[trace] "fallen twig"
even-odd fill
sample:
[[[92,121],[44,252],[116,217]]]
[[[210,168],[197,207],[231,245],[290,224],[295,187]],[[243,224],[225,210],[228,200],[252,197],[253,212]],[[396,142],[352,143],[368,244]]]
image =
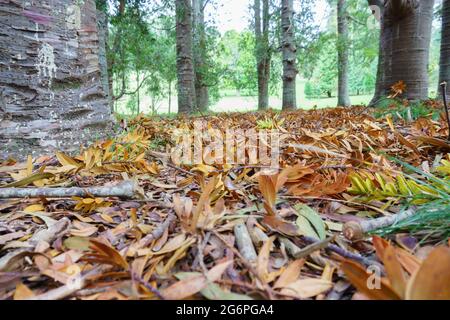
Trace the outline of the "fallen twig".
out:
[[[352,241],[359,240],[363,239],[366,234],[370,232],[381,228],[390,226],[398,222],[406,219],[412,216],[416,213],[417,209],[416,207],[412,207],[412,208],[395,215],[362,221],[361,222],[355,221],[351,221],[345,224],[343,231],[344,235],[347,239]]]
[[[40,197],[53,198],[66,198],[75,196],[80,197],[126,197],[130,198],[134,196],[137,188],[136,182],[131,181],[126,181],[116,185],[96,187],[80,188],[81,187],[61,188],[47,188],[49,187],[41,188],[0,188],[0,198],[36,198]]]
[[[213,234],[225,244],[228,248],[232,250],[235,255],[239,257],[241,261],[249,271],[251,273],[258,279],[263,286],[267,294],[269,299],[272,300],[274,299],[274,293],[272,289],[269,285],[265,284],[264,280],[260,277],[258,273],[252,264],[244,258],[240,252],[226,241],[217,231],[212,231]]]
[[[165,231],[175,219],[176,218],[175,214],[172,212],[170,213],[169,213],[165,221],[162,223],[154,230],[149,234],[140,240],[139,245],[139,247],[145,247],[149,245],[153,240],[157,240],[158,239],[163,235]]]
[[[242,221],[235,225],[234,232],[236,239],[236,241],[239,251],[246,260],[250,262],[255,262],[257,259],[257,255],[247,228],[245,224]]]

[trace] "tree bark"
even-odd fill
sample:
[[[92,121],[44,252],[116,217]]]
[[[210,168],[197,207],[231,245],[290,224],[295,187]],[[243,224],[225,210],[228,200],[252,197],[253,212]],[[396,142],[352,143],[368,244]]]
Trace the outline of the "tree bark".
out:
[[[349,53],[348,48],[349,44],[348,35],[348,18],[346,4],[346,0],[338,0],[337,7],[338,29],[338,106],[342,106],[346,107],[351,105],[348,86],[349,84]]]
[[[70,152],[78,149],[80,145],[107,135],[111,124],[111,115],[107,97],[102,87],[99,60],[99,44],[95,0],[86,0],[82,3],[74,0],[53,0],[50,5],[50,1],[32,1],[2,0],[0,4],[0,94],[3,104],[0,108],[0,143],[2,147],[0,151],[0,158],[13,157],[23,159],[29,154],[36,156],[59,150]]]
[[[181,114],[188,114],[194,112],[196,108],[195,77],[194,69],[192,43],[192,8],[190,0],[176,0],[176,36],[177,58],[178,95],[178,112]]]
[[[261,17],[261,0],[255,0],[254,6],[255,16],[255,37],[257,69],[258,83],[258,110],[267,110],[269,103],[269,91],[270,69],[271,56],[269,42],[269,22],[270,18],[269,11],[269,4],[268,0],[262,0],[263,5],[262,18]]]
[[[378,100],[380,95],[389,93],[391,90],[391,86],[402,80],[406,85],[406,91],[403,97],[409,100],[424,100],[428,98],[428,90],[429,86],[428,75],[429,50],[430,46],[433,15],[434,0],[421,1],[415,0],[386,0],[384,3],[384,9],[382,13],[382,26],[380,38],[380,46],[382,53],[380,60],[378,74],[376,95],[373,100],[373,104]]]
[[[450,86],[450,0],[443,0],[442,17],[442,36],[441,45],[440,66],[439,81],[439,85],[444,82],[447,82],[447,91]],[[438,90],[439,96],[442,96],[440,86],[438,86]],[[447,94],[448,97],[448,91]]]
[[[108,68],[107,53],[108,29],[108,19],[107,14],[102,11],[97,10],[97,25],[98,29],[99,49],[99,63],[101,75],[101,80],[104,92],[108,98],[109,105],[112,109],[112,101],[110,92],[112,79],[110,76]]]
[[[206,77],[208,67],[206,62],[207,56],[205,25],[204,12],[205,0],[193,0],[194,41],[194,58],[195,80],[196,101],[197,107],[200,112],[204,112],[208,110],[209,104],[209,95]]]
[[[296,109],[297,106],[296,101],[296,77],[298,72],[297,69],[297,59],[296,54],[297,50],[295,45],[294,32],[294,25],[293,21],[294,17],[293,0],[282,0],[282,17],[281,21],[282,37],[283,68],[283,99],[282,106],[283,110]]]
[[[389,67],[384,64],[388,61],[384,58],[389,50],[386,46],[387,42],[386,39],[388,35],[387,31],[383,22],[384,0],[368,0],[369,6],[374,6],[373,13],[376,19],[379,19],[380,27],[379,47],[378,58],[377,73],[376,78],[375,91],[374,96],[369,104],[369,106],[373,107],[387,94],[384,83],[385,79],[385,72]],[[375,9],[376,6],[379,9]]]

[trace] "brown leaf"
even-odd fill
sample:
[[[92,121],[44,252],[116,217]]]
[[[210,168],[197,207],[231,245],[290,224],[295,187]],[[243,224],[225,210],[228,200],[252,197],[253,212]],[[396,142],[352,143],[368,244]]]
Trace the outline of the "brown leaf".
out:
[[[396,249],[392,246],[389,246],[385,249],[383,261],[386,271],[388,278],[393,289],[399,297],[404,298],[406,289],[406,284],[407,282],[405,273],[399,261],[396,253]]]
[[[181,300],[191,296],[199,292],[205,288],[209,283],[209,281],[214,282],[221,278],[226,269],[234,262],[232,261],[227,261],[218,265],[217,265],[208,271],[207,276],[201,275],[190,277],[177,282],[166,289],[162,290],[162,294],[165,299],[170,300]]]
[[[358,290],[369,298],[376,300],[400,300],[399,296],[395,292],[386,282],[381,279],[380,284],[380,288],[369,288],[368,284],[371,278],[375,276],[366,272],[365,268],[359,264],[353,261],[349,260],[345,260],[341,265],[341,270],[343,270],[347,278],[356,288]]]
[[[450,248],[441,246],[433,250],[422,264],[417,272],[413,275],[408,284],[406,292],[406,300],[450,300]]]

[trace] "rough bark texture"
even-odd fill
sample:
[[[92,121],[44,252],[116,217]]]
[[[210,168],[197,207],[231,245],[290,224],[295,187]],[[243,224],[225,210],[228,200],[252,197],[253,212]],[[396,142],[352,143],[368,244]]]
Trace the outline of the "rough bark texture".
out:
[[[184,114],[191,113],[196,110],[195,77],[194,69],[192,43],[192,8],[190,0],[176,0],[176,28],[177,64],[178,88],[178,112]]]
[[[255,0],[254,6],[255,16],[255,29],[256,51],[255,49],[257,64],[258,88],[258,110],[264,110],[268,109],[269,101],[269,91],[270,69],[271,55],[269,41],[269,21],[270,17],[269,12],[269,4],[268,0],[262,0],[263,5],[262,18],[261,17],[261,0]]]
[[[348,34],[348,20],[345,0],[338,0],[337,7],[338,29],[338,106],[351,106],[349,95],[349,91],[348,87],[349,81],[349,52],[348,45],[349,47]]]
[[[18,0],[0,0],[0,103],[0,121],[0,158],[13,157],[21,159],[30,154],[35,156],[49,153],[56,149],[72,152],[82,144],[102,137],[107,133],[112,119],[107,98],[101,84],[98,54],[99,50],[96,11],[94,0],[77,1],[73,0],[32,1]]]
[[[99,50],[99,64],[101,75],[101,80],[103,89],[108,99],[110,106],[112,101],[110,93],[110,79],[108,69],[107,57],[107,53],[106,49],[108,36],[108,23],[107,16],[104,12],[97,10],[97,24],[98,28]]]
[[[384,2],[384,8],[382,14],[382,25],[380,37],[380,47],[381,51],[377,82],[376,94],[372,102],[373,105],[380,99],[381,95],[385,95],[389,93],[392,85],[400,81],[404,81],[407,87],[403,97],[410,100],[423,100],[428,98],[428,90],[429,86],[428,77],[428,68],[434,0],[421,1],[415,0],[402,0],[400,1],[388,0]]]
[[[439,85],[443,82],[447,82],[447,96],[450,95],[448,91],[450,87],[450,0],[443,0],[442,17],[442,30],[441,51],[440,62]],[[441,92],[440,86],[437,92]]]
[[[203,112],[208,110],[209,102],[209,94],[206,79],[206,75],[208,67],[206,61],[206,38],[205,27],[204,12],[205,0],[193,0],[193,10],[194,32],[194,58],[195,80],[196,102],[198,110]]]
[[[293,0],[282,0],[282,18],[281,22],[282,36],[283,71],[283,99],[282,106],[283,110],[296,109],[297,106],[296,101],[296,78],[298,71],[297,72],[296,54],[297,50],[296,49],[294,35],[294,26],[293,21],[294,17]]]

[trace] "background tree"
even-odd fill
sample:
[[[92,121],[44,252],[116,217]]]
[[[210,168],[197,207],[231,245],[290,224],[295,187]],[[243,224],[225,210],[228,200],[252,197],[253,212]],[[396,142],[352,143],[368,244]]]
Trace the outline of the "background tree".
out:
[[[282,106],[283,110],[296,109],[296,79],[298,71],[297,72],[296,55],[296,48],[294,38],[294,17],[293,0],[282,0],[282,17],[281,21],[282,39],[282,44],[281,44],[283,59],[283,99]]]
[[[450,88],[450,0],[443,0],[442,13],[442,28],[440,58],[439,85],[443,82],[447,82],[448,84],[447,88]],[[440,92],[440,89],[437,91]]]
[[[349,39],[348,22],[347,5],[345,0],[338,0],[337,5],[338,33],[338,102],[338,106],[350,106],[351,104],[349,96]]]
[[[383,3],[385,8],[382,11],[382,25],[380,37],[380,47],[381,53],[377,81],[377,95],[384,94],[390,91],[390,87],[394,84],[403,80],[407,87],[404,97],[410,100],[423,100],[428,98],[429,81],[428,70],[429,53],[432,27],[434,1],[398,1],[388,0]],[[377,102],[375,98],[373,102]]]
[[[255,28],[255,51],[257,67],[258,87],[258,110],[266,110],[269,105],[269,87],[271,64],[271,50],[269,40],[270,13],[269,0],[255,0],[254,4]],[[261,8],[261,3],[262,5],[262,11]]]
[[[12,156],[22,159],[28,155],[46,154],[56,150],[72,151],[78,149],[80,145],[103,137],[108,134],[111,121],[111,113],[106,95],[102,87],[98,52],[99,48],[95,0],[88,0],[81,2],[73,0],[54,0],[51,7],[41,1],[17,3],[12,1],[0,1],[1,40],[0,45],[0,128],[0,158]]]
[[[192,43],[193,39],[192,32],[192,8],[190,0],[176,0],[176,36],[177,58],[178,95],[178,112],[182,114],[185,113],[193,113],[196,109],[195,77],[194,68]]]
[[[207,3],[203,0],[192,0],[193,8],[193,26],[194,46],[193,50],[194,56],[195,82],[196,100],[197,107],[199,111],[207,111],[209,104],[209,96],[207,78],[208,69],[207,58],[207,41],[204,11]]]

